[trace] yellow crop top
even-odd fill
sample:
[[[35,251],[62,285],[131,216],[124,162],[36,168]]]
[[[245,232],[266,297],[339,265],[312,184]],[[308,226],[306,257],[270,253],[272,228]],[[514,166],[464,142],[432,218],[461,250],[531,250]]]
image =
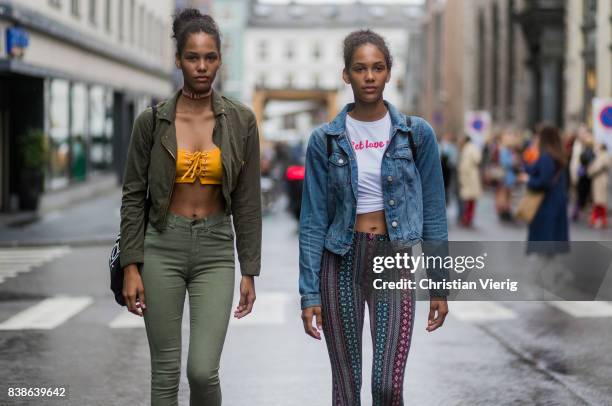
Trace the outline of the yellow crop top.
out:
[[[196,151],[192,152],[184,149],[178,149],[178,156],[176,166],[176,172],[175,183],[194,183],[198,177],[201,184],[207,184],[220,185],[222,182],[222,168],[221,153],[220,148],[216,147],[208,151]]]

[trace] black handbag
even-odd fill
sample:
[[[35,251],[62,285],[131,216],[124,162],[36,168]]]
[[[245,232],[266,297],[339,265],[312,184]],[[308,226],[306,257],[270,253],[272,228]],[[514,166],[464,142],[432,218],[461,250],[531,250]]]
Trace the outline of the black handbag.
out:
[[[119,233],[113,246],[109,257],[110,283],[110,288],[117,303],[122,306],[127,306],[123,295],[124,269],[120,262],[120,246],[121,234]],[[150,200],[149,190],[148,188],[144,208],[144,224],[145,232],[148,222],[149,212],[151,203]],[[153,117],[152,132],[154,133],[156,129],[156,124],[157,106],[153,106],[152,109]]]

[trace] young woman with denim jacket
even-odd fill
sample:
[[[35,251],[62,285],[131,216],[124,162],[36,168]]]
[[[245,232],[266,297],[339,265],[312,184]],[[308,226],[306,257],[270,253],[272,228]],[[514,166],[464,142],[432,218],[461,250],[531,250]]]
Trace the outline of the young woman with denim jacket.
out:
[[[251,312],[255,299],[254,276],[259,275],[261,244],[261,209],[259,167],[259,139],[254,114],[241,104],[222,97],[211,89],[221,61],[219,30],[211,17],[193,9],[187,9],[175,17],[173,28],[177,45],[176,66],[183,71],[184,87],[171,98],[157,105],[155,114],[150,107],[137,118],[129,147],[123,189],[121,216],[121,263],[125,265],[124,292],[129,311],[144,317],[151,357],[151,405],[178,405],[181,357],[181,330],[185,293],[189,294],[190,318],[190,339],[187,367],[191,405],[221,405],[221,395],[218,372],[221,353],[230,316],[234,285],[234,225],[241,268],[240,300],[233,317],[242,318]],[[147,205],[149,226],[145,229],[145,212]]]
[[[365,301],[368,305],[374,350],[372,377],[373,405],[403,405],[403,377],[412,333],[415,301],[413,290],[375,291],[371,283],[373,253],[392,243],[400,243],[409,247],[422,241],[447,242],[447,234],[444,189],[439,155],[434,131],[423,119],[405,116],[382,98],[385,85],[390,80],[391,56],[383,38],[370,30],[352,32],[344,41],[344,81],[352,87],[355,102],[346,106],[333,121],[314,130],[310,138],[306,158],[306,171],[300,222],[300,288],[303,324],[306,334],[321,340],[320,330],[324,333],[332,368],[334,405],[360,405],[362,333]],[[433,331],[442,325],[447,314],[446,291],[430,291],[431,299],[427,331]],[[371,139],[363,139],[363,134],[371,134]],[[400,274],[409,278],[410,272]]]

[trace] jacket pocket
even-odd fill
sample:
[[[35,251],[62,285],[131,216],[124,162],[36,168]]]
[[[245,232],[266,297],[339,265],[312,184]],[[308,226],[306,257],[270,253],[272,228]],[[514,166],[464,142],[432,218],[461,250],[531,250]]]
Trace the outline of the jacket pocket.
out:
[[[414,161],[411,149],[407,146],[401,146],[391,153],[393,164],[398,182],[403,190],[403,195],[404,207],[400,206],[401,210],[401,216],[400,220],[405,224],[409,224],[408,237],[413,238],[420,234],[423,215],[421,183],[416,165]]]
[[[348,164],[349,160],[345,154],[338,152],[333,152],[329,157],[329,166],[328,164],[330,180],[333,185],[343,187],[350,184],[350,168]]]

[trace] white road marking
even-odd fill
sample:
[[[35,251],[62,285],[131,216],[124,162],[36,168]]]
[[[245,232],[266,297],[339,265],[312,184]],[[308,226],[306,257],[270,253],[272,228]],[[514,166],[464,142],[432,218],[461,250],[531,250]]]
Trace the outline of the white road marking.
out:
[[[20,265],[19,266],[15,266],[9,267],[4,268],[0,267],[0,274],[4,275],[16,273],[14,272],[25,272],[30,270],[31,268],[30,266]]]
[[[131,313],[125,308],[118,316],[113,319],[109,325],[112,328],[143,328],[145,327],[144,323],[144,319],[135,315]]]
[[[598,317],[612,317],[612,303],[603,301],[550,301],[549,304],[565,313],[577,318]]]
[[[57,247],[33,248],[7,248],[0,249],[0,279],[0,284],[10,277],[15,277],[18,273],[27,272],[46,263],[70,253],[70,247],[63,246]]]
[[[55,328],[83,310],[92,303],[91,297],[79,297],[57,296],[42,301],[35,305],[17,314],[0,324],[0,330],[46,329],[46,330]]]
[[[254,306],[254,311],[241,319],[237,319],[233,317],[233,313],[237,306],[238,298],[235,298],[230,321],[230,324],[237,327],[241,326],[264,325],[277,325],[285,323],[287,319],[287,312],[293,310],[297,313],[298,309],[297,300],[290,294],[278,292],[263,292],[258,294]]]
[[[449,315],[463,321],[489,321],[513,319],[517,317],[517,314],[513,311],[497,303],[488,301],[454,301],[449,303]]]

